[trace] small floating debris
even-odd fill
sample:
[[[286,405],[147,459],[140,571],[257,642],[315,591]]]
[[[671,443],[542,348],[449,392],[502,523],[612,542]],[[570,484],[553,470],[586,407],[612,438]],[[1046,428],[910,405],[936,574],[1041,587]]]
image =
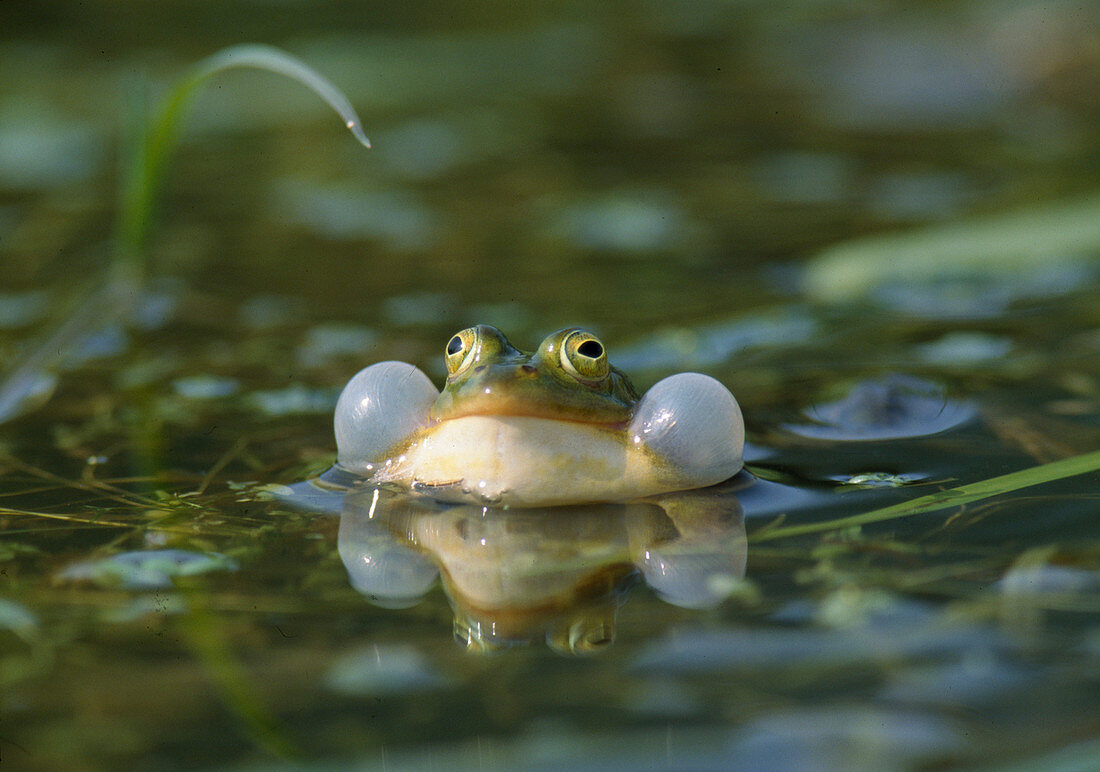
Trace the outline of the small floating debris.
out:
[[[455,125],[449,121],[421,120],[409,121],[377,136],[376,140],[383,162],[409,179],[418,180],[428,180],[438,178],[470,158],[469,148],[463,136],[456,129]]]
[[[91,124],[74,120],[72,116],[61,116],[46,110],[43,104],[31,104],[21,108],[22,100],[8,98],[0,109],[0,177],[6,188],[22,188],[34,190],[50,189],[90,178],[99,171],[106,156],[105,145],[99,133]]]
[[[657,330],[636,344],[615,348],[615,364],[625,370],[663,370],[714,367],[730,360],[741,352],[752,349],[799,345],[813,339],[819,329],[818,323],[797,309],[788,313],[778,314],[757,314],[695,328],[666,327]]]
[[[634,254],[671,248],[683,241],[685,232],[698,231],[700,226],[690,221],[682,208],[661,193],[653,191],[635,191],[616,194],[601,199],[577,205],[566,211],[557,225],[559,231],[572,243],[582,248]]]
[[[921,345],[918,349],[918,355],[923,361],[934,365],[963,367],[997,360],[1008,354],[1012,348],[1012,341],[1005,337],[976,332],[960,332],[950,333],[932,342]]]
[[[110,607],[103,610],[101,618],[104,622],[115,624],[128,624],[149,616],[159,616],[178,615],[188,612],[188,607],[184,597],[178,593],[170,594],[154,593],[134,596],[127,602],[117,607]]]
[[[121,553],[105,559],[76,563],[64,569],[58,576],[62,581],[88,582],[105,587],[119,587],[137,590],[152,590],[172,587],[176,578],[198,575],[215,571],[235,571],[238,567],[236,561],[221,554],[212,552],[203,553],[174,549],[162,550],[144,550]]]
[[[240,385],[236,378],[200,375],[177,378],[172,384],[174,390],[178,395],[187,399],[198,400],[208,400],[219,399],[233,395],[239,390]]]
[[[319,185],[297,180],[288,180],[279,185],[276,198],[277,206],[289,221],[307,227],[322,237],[335,240],[369,239],[381,242],[391,249],[406,252],[432,249],[442,238],[443,226],[438,212],[427,203],[405,190],[385,190],[365,191],[349,185]]]
[[[929,435],[944,431],[971,420],[977,413],[975,406],[969,402],[948,399],[939,384],[911,376],[894,374],[881,378],[859,382],[842,399],[809,408],[803,412],[810,423],[783,425],[785,429],[803,437],[843,441],[896,439]]]
[[[764,194],[773,200],[785,203],[813,204],[842,203],[850,198],[855,178],[854,165],[851,158],[838,154],[793,152],[767,155],[753,165],[753,180]]]
[[[30,411],[46,403],[53,394],[58,381],[58,376],[51,372],[40,371],[22,374],[22,377],[0,384],[0,423]]]
[[[1003,595],[1015,598],[1029,597],[1034,599],[1053,598],[1069,595],[1093,596],[1100,591],[1100,571],[1092,571],[1070,567],[1051,565],[1025,565],[1011,568],[995,585]]]
[[[36,616],[22,605],[14,601],[0,598],[0,630],[10,630],[25,640],[37,632],[39,626],[39,622]]]
[[[729,746],[730,757],[738,759],[743,769],[791,769],[858,770],[895,769],[918,767],[966,747],[967,738],[955,723],[934,714],[909,710],[885,709],[857,706],[836,705],[826,708],[800,708],[769,714],[748,722],[735,732]]]
[[[931,664],[890,674],[878,694],[879,698],[894,704],[901,703],[941,706],[956,711],[961,705],[969,710],[980,711],[996,707],[1002,701],[1023,699],[1035,685],[1035,680],[1042,677],[1035,671],[1012,663],[994,652],[979,648],[952,661]]]
[[[849,475],[837,475],[829,478],[845,487],[866,489],[867,488],[882,488],[899,487],[928,479],[927,475],[912,473],[867,472]]]
[[[412,646],[393,644],[367,646],[343,657],[333,664],[324,677],[325,686],[335,693],[353,696],[399,695],[435,690],[445,685],[445,680],[433,670],[424,656]]]
[[[0,329],[14,329],[30,325],[40,320],[46,313],[48,298],[47,293],[40,291],[29,291],[25,292],[0,292]]]
[[[242,303],[237,312],[238,321],[247,329],[259,331],[268,331],[295,324],[304,313],[304,302],[297,298],[269,294],[252,297]]]
[[[326,389],[310,388],[300,384],[295,384],[283,389],[258,391],[248,395],[248,402],[252,407],[269,416],[278,417],[299,414],[326,414],[334,411],[340,390],[331,388]]]
[[[296,356],[299,363],[306,367],[321,367],[338,358],[348,356],[361,357],[375,342],[378,336],[374,330],[361,325],[332,323],[314,326],[307,332],[304,340],[297,349]]]
[[[412,326],[438,324],[441,320],[453,318],[460,304],[454,296],[447,293],[437,292],[420,292],[386,298],[382,304],[382,310],[388,323],[398,326]]]
[[[130,310],[130,321],[141,330],[150,331],[162,329],[175,318],[187,289],[186,283],[179,279],[168,277],[159,277],[150,280]]]
[[[69,351],[62,364],[61,370],[71,371],[84,364],[93,361],[117,356],[123,353],[129,348],[129,335],[120,323],[111,323],[82,338],[80,342]]]

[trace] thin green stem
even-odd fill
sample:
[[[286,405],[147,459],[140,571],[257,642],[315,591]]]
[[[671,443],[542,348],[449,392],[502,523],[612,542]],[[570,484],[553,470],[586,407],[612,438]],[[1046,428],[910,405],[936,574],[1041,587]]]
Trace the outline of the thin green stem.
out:
[[[748,537],[752,543],[849,528],[931,512],[972,503],[998,495],[1057,480],[1100,470],[1100,451],[1095,451],[927,495],[913,500],[855,515],[823,522],[794,525],[763,530]]]

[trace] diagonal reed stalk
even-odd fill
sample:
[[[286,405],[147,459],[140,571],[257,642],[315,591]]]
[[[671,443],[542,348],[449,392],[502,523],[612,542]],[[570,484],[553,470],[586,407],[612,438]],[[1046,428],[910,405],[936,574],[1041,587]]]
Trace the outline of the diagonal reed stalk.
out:
[[[762,529],[749,536],[750,542],[759,542],[850,528],[932,512],[972,503],[1025,488],[1074,476],[1100,471],[1100,451],[1094,451],[1015,472],[960,486],[861,514],[826,521]]]

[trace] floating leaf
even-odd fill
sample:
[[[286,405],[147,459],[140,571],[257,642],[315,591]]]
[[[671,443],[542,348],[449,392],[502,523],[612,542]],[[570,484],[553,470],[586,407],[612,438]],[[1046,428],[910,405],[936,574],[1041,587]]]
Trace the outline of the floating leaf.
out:
[[[1095,273],[1100,251],[1100,195],[1079,200],[1060,202],[983,218],[954,222],[903,233],[873,236],[840,243],[819,254],[808,264],[805,274],[805,290],[814,298],[828,302],[845,302],[893,285],[908,290],[940,283],[947,279],[978,280],[978,290],[995,277],[1013,274],[1023,278],[1018,290],[1029,297],[1037,290],[1032,278],[1045,285],[1047,277],[1066,277],[1058,283],[1063,292],[1077,286],[1083,274]]]
[[[23,606],[13,601],[0,598],[0,629],[11,630],[25,639],[37,631],[39,623],[36,617]]]
[[[102,586],[122,586],[128,589],[145,590],[160,589],[172,586],[174,578],[196,575],[219,570],[237,570],[236,562],[218,553],[200,553],[169,549],[165,550],[146,550],[122,553],[103,560],[76,563],[63,570],[60,575],[60,579],[72,581],[89,581]]]
[[[351,695],[381,695],[404,694],[434,690],[446,685],[445,680],[435,672],[427,660],[419,651],[408,645],[374,645],[349,654],[336,661],[329,670],[324,679],[327,687],[337,693]]]

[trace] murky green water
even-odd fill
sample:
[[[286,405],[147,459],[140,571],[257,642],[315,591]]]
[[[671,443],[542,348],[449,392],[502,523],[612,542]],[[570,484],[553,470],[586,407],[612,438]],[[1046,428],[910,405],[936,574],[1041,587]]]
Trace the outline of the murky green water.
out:
[[[5,3],[0,49],[0,372],[74,314],[108,262],[126,98],[145,82],[157,93],[195,61],[224,45],[255,40],[285,47],[349,92],[376,147],[365,152],[307,90],[266,73],[227,72],[199,97],[171,168],[146,284],[124,319],[84,330],[75,347],[44,358],[38,398],[0,423],[0,756],[4,769],[339,768],[736,768],[1087,767],[1100,753],[1100,536],[1095,453],[1100,445],[1100,106],[1100,16],[1082,5],[991,2],[924,5],[920,10],[840,2],[479,5],[416,10],[331,3],[141,5],[133,3]],[[681,369],[711,373],[736,393],[748,423],[747,468],[703,540],[676,541],[697,526],[644,508],[530,513],[408,512],[384,500],[386,528],[361,517],[371,502],[320,502],[342,516],[287,503],[283,490],[332,464],[331,411],[340,388],[359,367],[388,358],[412,361],[438,380],[449,334],[473,322],[493,323],[526,348],[566,324],[592,327],[641,389]],[[843,519],[1037,466],[1031,484],[1003,493],[850,521]],[[351,569],[384,558],[381,579]]]

